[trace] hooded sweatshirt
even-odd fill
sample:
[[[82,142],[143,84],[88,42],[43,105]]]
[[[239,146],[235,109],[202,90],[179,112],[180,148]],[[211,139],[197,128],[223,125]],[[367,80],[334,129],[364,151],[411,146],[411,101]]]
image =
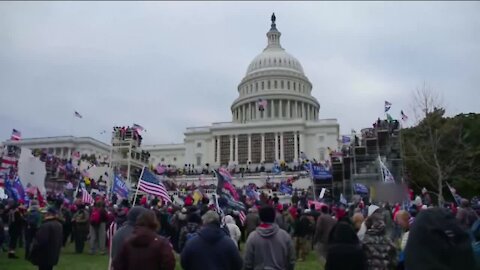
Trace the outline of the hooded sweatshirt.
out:
[[[142,214],[148,211],[148,210],[140,206],[136,206],[129,211],[127,215],[127,220],[123,226],[117,230],[117,231],[114,235],[112,242],[111,253],[111,258],[114,259],[121,248],[126,239],[131,236],[134,229],[134,226],[138,217]]]
[[[186,244],[181,254],[181,265],[183,270],[206,270],[238,270],[242,269],[242,260],[237,247],[226,233],[218,225],[212,224],[208,224],[198,231],[198,235],[190,239]]]
[[[262,270],[267,269],[290,270],[294,269],[295,261],[295,254],[293,244],[290,236],[286,231],[279,229],[278,225],[274,223],[275,224],[262,224],[253,232],[249,236],[246,243],[245,254],[245,270]]]
[[[120,252],[113,262],[114,270],[135,270],[139,269],[146,270],[174,270],[175,266],[175,259],[173,250],[168,240],[156,234],[153,230],[143,227],[137,227],[130,238],[123,245]]]

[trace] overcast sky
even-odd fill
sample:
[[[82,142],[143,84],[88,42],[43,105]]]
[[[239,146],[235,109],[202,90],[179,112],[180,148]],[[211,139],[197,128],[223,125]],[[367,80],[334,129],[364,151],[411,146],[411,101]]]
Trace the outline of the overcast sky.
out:
[[[480,111],[480,2],[251,2],[0,2],[0,140],[9,138],[12,127],[21,130],[23,137],[57,136],[62,135],[90,136],[107,142],[109,134],[99,135],[102,130],[110,131],[113,125],[141,124],[146,128],[145,143],[181,143],[186,128],[231,120],[230,106],[238,95],[237,88],[251,60],[264,49],[272,11],[277,15],[277,28],[282,32],[281,45],[299,60],[313,85],[313,94],[321,103],[320,118],[338,118],[342,133],[368,126],[378,117],[383,115],[383,101],[387,100],[393,103],[391,115],[398,118],[401,109],[411,116],[412,92],[426,82],[442,95],[449,114]],[[83,114],[83,120],[72,117],[75,110]]]

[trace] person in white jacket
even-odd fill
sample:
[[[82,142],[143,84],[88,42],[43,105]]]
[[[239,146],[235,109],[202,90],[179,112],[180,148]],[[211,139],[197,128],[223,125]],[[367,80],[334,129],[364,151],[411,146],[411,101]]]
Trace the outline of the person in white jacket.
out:
[[[238,226],[237,226],[233,217],[229,215],[226,215],[224,219],[226,225],[229,231],[230,236],[237,246],[238,248],[238,242],[241,237],[241,232]]]
[[[366,218],[365,221],[362,223],[360,228],[358,232],[357,231],[357,235],[360,241],[363,241],[365,234],[367,230],[367,228],[365,224]],[[367,219],[374,213],[379,209],[379,207],[373,204],[368,207],[368,212]]]

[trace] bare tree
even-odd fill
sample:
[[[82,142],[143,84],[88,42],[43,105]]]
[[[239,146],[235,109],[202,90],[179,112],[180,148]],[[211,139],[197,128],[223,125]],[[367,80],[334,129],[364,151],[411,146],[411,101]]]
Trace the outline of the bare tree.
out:
[[[415,131],[404,137],[407,152],[405,156],[407,160],[423,167],[431,178],[431,186],[435,187],[436,191],[431,193],[437,195],[439,206],[443,201],[443,188],[446,179],[450,177],[461,161],[462,150],[464,145],[462,138],[463,131],[461,126],[449,125],[445,125],[441,120],[445,112],[442,103],[442,99],[440,95],[429,87],[424,82],[423,87],[416,89],[413,96],[413,110],[417,119],[417,123],[415,127]],[[445,159],[445,148],[450,147],[457,148],[450,151],[453,155]]]
[[[435,108],[445,108],[445,105],[443,101],[443,97],[439,93],[434,91],[425,81],[421,87],[417,87],[413,94],[412,110],[414,114],[415,118],[417,124],[422,120],[427,117],[427,115],[435,110]]]

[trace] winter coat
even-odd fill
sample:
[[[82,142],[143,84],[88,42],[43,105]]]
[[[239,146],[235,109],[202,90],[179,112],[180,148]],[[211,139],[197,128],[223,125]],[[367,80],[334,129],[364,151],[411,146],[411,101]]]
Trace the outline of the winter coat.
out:
[[[329,214],[323,213],[318,217],[316,224],[316,226],[314,236],[314,242],[316,243],[327,244],[330,232],[335,225],[336,224],[336,220],[332,218]]]
[[[55,218],[48,218],[50,219],[45,219],[43,224],[39,228],[32,244],[29,260],[35,265],[44,266],[54,266],[58,264],[60,253],[62,247],[63,241],[63,231],[62,224]]]
[[[260,219],[258,213],[255,213],[251,212],[247,214],[245,223],[246,235],[248,236],[251,232],[255,230],[256,228],[260,223]]]
[[[112,258],[115,258],[117,254],[128,237],[130,237],[134,229],[135,222],[139,216],[148,210],[140,206],[136,206],[129,211],[127,215],[127,220],[125,224],[120,228],[116,232],[112,240],[111,255]]]
[[[329,235],[328,250],[326,260],[325,270],[366,270],[366,258],[356,234],[352,226],[344,222],[338,222],[334,227]]]
[[[235,221],[232,216],[228,215],[224,217],[226,218],[225,219],[226,227],[228,228],[229,234],[231,238],[234,242],[237,246],[238,244],[238,242],[241,237],[241,232]]]
[[[125,242],[117,256],[113,262],[113,268],[116,270],[136,270],[140,269],[145,270],[175,270],[175,257],[171,246],[168,240],[158,235],[151,229],[144,227],[137,227],[130,238]]]
[[[188,222],[187,225],[182,228],[181,228],[179,236],[179,247],[180,251],[183,249],[188,239],[199,230],[200,226],[198,223]]]
[[[198,235],[189,240],[186,244],[181,254],[181,263],[182,269],[187,270],[238,270],[242,269],[242,259],[236,245],[232,241],[230,237],[217,225],[211,224],[207,224],[198,231]]]
[[[75,233],[84,235],[89,233],[89,215],[86,209],[80,209],[73,215],[72,222],[74,223],[75,227]]]
[[[367,260],[368,269],[375,270],[387,270],[394,269],[397,264],[397,253],[396,248],[393,242],[386,235],[385,224],[382,214],[375,214],[370,217],[372,224],[365,234],[363,241],[363,249],[365,253]]]
[[[311,233],[313,226],[313,222],[311,222],[307,216],[307,215],[304,214],[296,221],[295,228],[294,236],[297,237],[304,237],[311,234]]]
[[[295,265],[295,253],[292,240],[289,234],[285,231],[280,229],[277,224],[273,223],[274,224],[262,224],[253,232],[248,237],[245,248],[245,270],[281,269],[288,270],[293,270]]]

